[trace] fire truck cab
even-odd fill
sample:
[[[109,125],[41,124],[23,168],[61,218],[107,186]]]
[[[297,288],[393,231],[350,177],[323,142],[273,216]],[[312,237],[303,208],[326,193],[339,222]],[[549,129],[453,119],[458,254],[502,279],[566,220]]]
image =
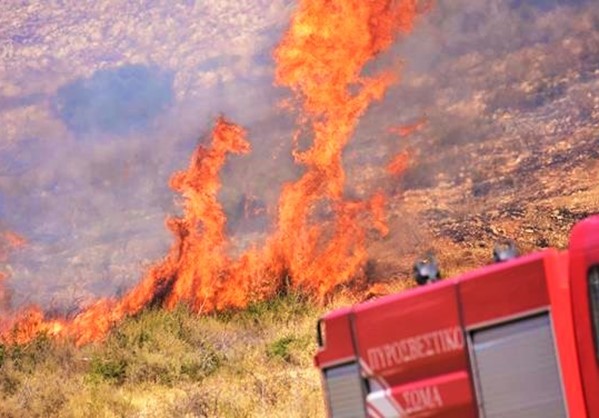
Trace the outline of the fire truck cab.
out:
[[[487,266],[462,275],[331,312],[318,321],[318,349],[314,363],[320,369],[328,414],[332,417],[442,417],[455,418],[484,417],[549,417],[599,418],[599,216],[592,216],[578,223],[571,232],[568,250],[550,249]]]

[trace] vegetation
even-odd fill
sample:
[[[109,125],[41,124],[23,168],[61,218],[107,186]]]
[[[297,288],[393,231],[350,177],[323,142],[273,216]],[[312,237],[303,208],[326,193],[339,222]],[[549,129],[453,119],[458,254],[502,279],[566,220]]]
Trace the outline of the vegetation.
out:
[[[128,319],[113,331],[104,342],[78,348],[68,341],[56,341],[41,335],[30,344],[19,346],[0,346],[0,417],[251,417],[258,416],[281,417],[312,417],[324,415],[318,371],[312,366],[312,357],[315,351],[314,324],[320,311],[302,297],[295,295],[286,295],[267,302],[254,304],[244,311],[198,317],[182,305],[173,311],[148,310],[136,317]]]

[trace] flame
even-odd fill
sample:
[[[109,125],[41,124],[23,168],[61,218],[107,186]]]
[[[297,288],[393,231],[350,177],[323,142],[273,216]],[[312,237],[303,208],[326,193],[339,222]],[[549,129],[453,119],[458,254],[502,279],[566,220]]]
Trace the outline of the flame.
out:
[[[290,28],[275,51],[276,69],[276,83],[291,89],[302,111],[301,120],[308,124],[314,136],[312,146],[306,150],[293,152],[296,162],[305,166],[306,171],[299,180],[284,187],[279,203],[278,237],[294,286],[312,292],[319,300],[340,284],[349,282],[366,262],[365,227],[360,216],[366,210],[374,214],[374,224],[382,233],[386,233],[381,214],[383,198],[377,196],[368,204],[344,201],[343,194],[345,176],[341,162],[343,149],[349,141],[359,119],[371,102],[381,99],[389,86],[396,80],[392,72],[388,71],[372,76],[362,75],[363,67],[378,54],[388,48],[400,32],[408,33],[412,28],[416,13],[416,1],[340,1],[317,0],[300,2]],[[311,214],[321,200],[328,201],[336,216],[332,236],[327,239],[325,232],[318,222],[311,222]]]
[[[26,242],[25,238],[11,231],[5,231],[4,234],[4,238],[8,245],[13,248],[19,248],[23,247],[26,243]]]
[[[420,130],[425,126],[428,121],[427,116],[422,116],[421,118],[410,124],[402,125],[389,128],[389,132],[397,135],[404,138]]]
[[[209,146],[200,146],[195,150],[185,171],[176,172],[171,178],[170,187],[182,196],[182,217],[168,217],[166,224],[176,239],[166,257],[151,267],[139,283],[120,299],[100,299],[69,320],[45,319],[39,308],[30,308],[13,318],[0,320],[0,341],[21,343],[32,338],[39,332],[71,338],[78,344],[102,339],[117,322],[150,306],[161,306],[170,309],[183,302],[199,313],[246,306],[250,302],[271,297],[285,287],[304,292],[321,301],[337,287],[359,277],[367,259],[367,237],[372,229],[383,235],[388,233],[385,217],[385,195],[379,191],[366,201],[351,201],[344,198],[345,176],[342,164],[342,153],[353,133],[359,119],[373,101],[380,100],[397,77],[390,71],[368,76],[363,74],[365,65],[391,45],[398,35],[411,30],[418,12],[416,0],[343,0],[301,0],[288,30],[274,53],[276,64],[275,82],[279,85],[289,88],[293,94],[292,104],[298,109],[300,126],[294,138],[295,145],[300,132],[310,132],[314,141],[307,150],[293,150],[294,159],[306,169],[298,180],[284,185],[278,204],[275,227],[263,247],[250,249],[237,258],[230,257],[231,243],[225,233],[226,215],[216,197],[221,185],[219,173],[229,154],[246,154],[251,150],[245,130],[221,117],[216,121]]]
[[[26,244],[26,239],[19,235],[11,231],[5,230],[7,231],[0,232],[0,263],[5,263],[8,261],[10,253],[25,246]],[[10,303],[10,293],[5,285],[5,281],[10,275],[6,272],[0,270],[0,314],[8,310]],[[2,322],[2,318],[0,318],[0,327]]]
[[[59,332],[58,328],[62,325],[60,321],[46,320],[42,311],[39,307],[33,307],[26,309],[18,314],[16,318],[11,318],[5,313],[8,311],[10,303],[10,293],[5,286],[4,281],[9,277],[8,273],[0,271],[0,341],[7,341],[17,343],[25,343],[38,333],[43,332],[49,335],[55,335]],[[11,231],[5,231],[0,234],[0,262],[7,262],[11,252],[25,246],[27,242],[25,238]]]
[[[405,172],[409,166],[410,162],[410,155],[408,151],[404,150],[396,155],[387,166],[387,172],[393,176],[399,176]],[[388,129],[389,132],[397,135],[401,138],[405,138],[422,129],[428,121],[426,114],[420,118],[412,123],[403,125],[395,126]],[[425,11],[429,11],[432,6],[432,3],[425,3]]]
[[[395,156],[387,166],[387,170],[390,175],[398,176],[402,174],[406,171],[409,166],[410,162],[410,156],[408,151],[402,151]]]
[[[102,338],[113,325],[128,315],[132,315],[151,305],[173,307],[178,303],[187,303],[198,312],[244,306],[250,299],[249,295],[254,277],[264,277],[247,266],[252,259],[257,266],[257,255],[249,252],[237,260],[231,260],[227,255],[228,240],[224,232],[226,217],[216,197],[220,187],[219,173],[228,154],[248,153],[250,148],[244,129],[221,118],[216,121],[209,147],[198,146],[192,156],[187,170],[178,172],[171,177],[170,186],[183,196],[183,216],[167,218],[167,226],[175,236],[175,241],[166,257],[151,268],[142,281],[121,299],[100,299],[69,321],[53,320],[45,321],[39,308],[31,308],[4,324],[3,329],[11,329],[1,334],[0,339],[11,342],[20,343],[32,338],[39,332],[70,337],[79,345]]]
[[[26,239],[12,231],[4,231],[0,233],[0,262],[7,262],[9,253],[17,249],[24,247],[26,243]]]

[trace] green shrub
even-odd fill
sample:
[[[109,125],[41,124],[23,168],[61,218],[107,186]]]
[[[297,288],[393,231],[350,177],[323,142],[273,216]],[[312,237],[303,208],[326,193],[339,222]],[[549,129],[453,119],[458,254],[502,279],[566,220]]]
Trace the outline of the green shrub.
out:
[[[95,345],[89,375],[92,380],[98,379],[118,384],[154,383],[164,385],[172,385],[181,381],[199,381],[215,371],[221,365],[221,357],[198,324],[199,318],[185,307],[180,307],[171,312],[160,310],[149,310],[134,318],[127,319],[111,333],[103,344]]]
[[[299,317],[315,313],[316,309],[314,303],[306,296],[300,293],[291,292],[293,293],[281,293],[276,297],[268,300],[252,303],[244,310],[221,313],[217,313],[215,317],[222,322],[230,322],[241,323],[249,325],[269,326],[273,323],[286,324],[293,322]]]
[[[285,336],[287,337],[280,338],[276,340],[268,346],[267,353],[268,358],[280,358],[288,362],[291,360],[290,345],[296,340],[290,336]]]
[[[122,358],[113,359],[107,358],[107,359],[97,356],[92,359],[90,367],[89,374],[92,380],[100,379],[108,381],[113,381],[122,384],[126,376],[127,361]]]

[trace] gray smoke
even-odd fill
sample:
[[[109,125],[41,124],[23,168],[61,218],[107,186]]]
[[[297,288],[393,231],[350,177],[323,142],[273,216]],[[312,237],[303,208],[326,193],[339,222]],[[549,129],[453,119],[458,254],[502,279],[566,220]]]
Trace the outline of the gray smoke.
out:
[[[214,119],[220,112],[248,129],[253,153],[230,159],[223,171],[222,203],[230,217],[228,228],[239,246],[258,243],[271,226],[281,185],[301,173],[290,157],[294,117],[278,109],[278,103],[289,94],[272,86],[274,66],[271,52],[283,33],[294,5],[285,0],[246,2],[225,1],[178,4],[166,1],[127,4],[107,9],[95,6],[21,8],[18,4],[0,17],[3,66],[0,75],[0,219],[7,228],[27,237],[28,245],[11,256],[0,268],[12,272],[7,284],[11,290],[13,308],[32,302],[63,312],[99,296],[114,295],[134,285],[150,262],[164,256],[172,240],[163,224],[165,217],[179,210],[167,182],[174,170],[185,168],[196,144],[205,140]],[[597,123],[597,71],[599,67],[598,12],[591,1],[455,1],[437,1],[434,9],[420,19],[414,31],[365,70],[373,73],[390,65],[401,74],[401,83],[366,113],[343,160],[348,173],[347,196],[363,198],[382,186],[390,193],[432,187],[443,181],[473,181],[473,193],[489,193],[484,172],[462,146],[518,135],[522,150],[539,141],[553,141],[587,123]],[[402,179],[390,179],[383,169],[392,157],[407,146],[416,151],[417,162]],[[424,129],[405,139],[390,134],[386,129],[425,116],[429,119]],[[559,118],[551,133],[541,130],[549,116]],[[442,161],[434,153],[438,148],[453,149]]]

